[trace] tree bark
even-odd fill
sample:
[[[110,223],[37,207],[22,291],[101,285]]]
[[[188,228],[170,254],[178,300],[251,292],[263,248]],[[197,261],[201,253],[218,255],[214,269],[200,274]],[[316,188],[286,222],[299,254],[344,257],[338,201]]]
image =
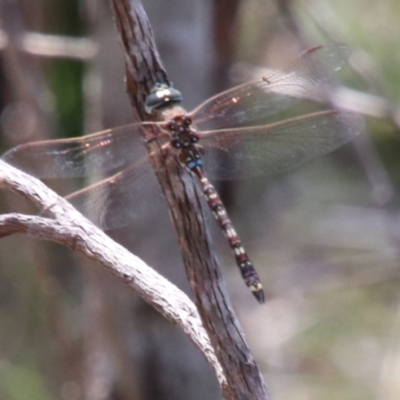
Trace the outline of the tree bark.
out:
[[[161,187],[166,197],[181,249],[187,275],[202,320],[226,377],[228,385],[224,388],[224,398],[241,399],[264,399],[269,398],[265,385],[254,359],[245,340],[244,335],[232,309],[212,246],[200,199],[201,194],[193,178],[176,159],[167,163],[165,159],[168,155],[157,149],[157,143],[154,141],[147,145],[149,151],[156,155],[151,160]],[[112,0],[116,23],[125,57],[127,90],[136,114],[142,119],[149,119],[149,115],[145,113],[143,104],[152,87],[157,83],[170,83],[162,65],[152,37],[152,31],[140,2],[125,0]],[[153,132],[149,132],[150,138]]]

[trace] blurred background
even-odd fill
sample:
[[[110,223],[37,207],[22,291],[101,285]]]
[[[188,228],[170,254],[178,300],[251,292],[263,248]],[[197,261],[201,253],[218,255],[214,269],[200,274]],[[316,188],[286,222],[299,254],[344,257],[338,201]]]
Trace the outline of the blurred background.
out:
[[[389,400],[400,398],[400,321],[399,266],[400,218],[397,205],[400,193],[400,77],[399,70],[400,4],[397,0],[339,2],[332,0],[170,0],[166,2],[147,0],[142,1],[152,23],[160,53],[171,80],[184,95],[185,107],[189,110],[208,97],[239,82],[260,67],[278,67],[295,58],[304,49],[330,42],[346,42],[353,50],[349,64],[338,75],[339,89],[333,94],[335,103],[366,116],[366,132],[339,150],[283,175],[217,184],[238,231],[260,275],[269,300],[260,307],[243,284],[225,239],[209,216],[215,244],[233,305],[274,400],[342,399]],[[41,242],[24,235],[0,240],[0,398],[5,400],[153,399],[220,399],[217,382],[202,355],[183,335],[101,267],[60,246]],[[124,87],[124,66],[109,2],[89,0],[0,0],[0,152],[29,141],[76,136],[134,122]],[[141,182],[137,189],[148,206],[139,206],[137,220],[130,226],[110,232],[112,236],[188,293],[188,287],[171,226],[156,186]],[[7,191],[0,190],[0,212],[38,212],[24,200]],[[73,182],[50,182],[62,194],[73,191]]]

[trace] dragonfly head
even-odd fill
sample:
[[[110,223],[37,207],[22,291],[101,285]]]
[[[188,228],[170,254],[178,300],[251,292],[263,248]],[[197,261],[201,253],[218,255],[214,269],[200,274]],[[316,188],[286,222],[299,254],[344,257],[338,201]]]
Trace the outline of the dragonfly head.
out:
[[[183,98],[182,94],[176,89],[163,83],[157,83],[152,89],[150,93],[147,97],[145,101],[145,109],[148,114],[152,114],[154,110],[166,107],[174,103],[178,103],[182,102]]]

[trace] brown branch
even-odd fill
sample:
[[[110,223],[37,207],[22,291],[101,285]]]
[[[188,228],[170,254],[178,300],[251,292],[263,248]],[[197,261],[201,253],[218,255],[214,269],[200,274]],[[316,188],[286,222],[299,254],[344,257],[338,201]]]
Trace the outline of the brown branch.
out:
[[[223,388],[224,398],[235,399],[265,399],[269,398],[266,388],[258,368],[245,340],[244,335],[231,306],[213,249],[200,200],[201,194],[192,176],[186,172],[178,160],[166,160],[167,155],[157,149],[157,143],[154,141],[146,146],[155,156],[151,158],[159,182],[166,197],[181,249],[186,271],[204,327],[207,331],[219,361],[227,378],[228,386]],[[151,118],[144,111],[143,102],[150,89],[149,83],[168,82],[154,43],[152,31],[146,15],[139,1],[129,0],[111,0],[113,7],[121,44],[125,55],[127,90],[133,105],[138,109],[133,111],[145,119]]]
[[[157,309],[162,315],[188,335],[190,339],[202,352],[214,370],[221,386],[226,386],[226,380],[202,324],[195,306],[183,292],[148,266],[140,259],[115,242],[99,229],[92,224],[77,211],[64,199],[60,197],[40,181],[12,167],[0,160],[0,187],[8,188],[22,195],[43,209],[48,209],[54,215],[55,219],[13,213],[0,216],[0,238],[19,233],[29,233],[35,237],[59,243],[85,255],[101,264],[131,287],[146,301]]]
[[[144,103],[147,96],[155,83],[169,83],[165,70],[157,51],[153,34],[152,29],[140,1],[136,0],[111,0],[115,18],[116,25],[119,33],[120,42],[125,58],[127,92],[133,107],[132,112],[141,120],[150,119],[150,116],[145,112]]]

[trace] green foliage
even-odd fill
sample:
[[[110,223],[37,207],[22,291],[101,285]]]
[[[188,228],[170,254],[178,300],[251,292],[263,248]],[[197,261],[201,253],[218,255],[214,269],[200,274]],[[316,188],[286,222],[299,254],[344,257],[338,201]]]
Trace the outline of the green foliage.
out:
[[[4,363],[0,364],[0,372],[2,384],[0,389],[3,393],[2,399],[13,400],[53,400],[57,399],[51,395],[44,384],[42,376],[38,373],[38,369],[33,366],[20,366]]]
[[[83,111],[82,82],[84,71],[84,66],[81,62],[68,60],[53,60],[48,63],[47,74],[50,86],[55,97],[55,101],[60,125],[65,136],[70,137],[76,137],[83,133]]]

